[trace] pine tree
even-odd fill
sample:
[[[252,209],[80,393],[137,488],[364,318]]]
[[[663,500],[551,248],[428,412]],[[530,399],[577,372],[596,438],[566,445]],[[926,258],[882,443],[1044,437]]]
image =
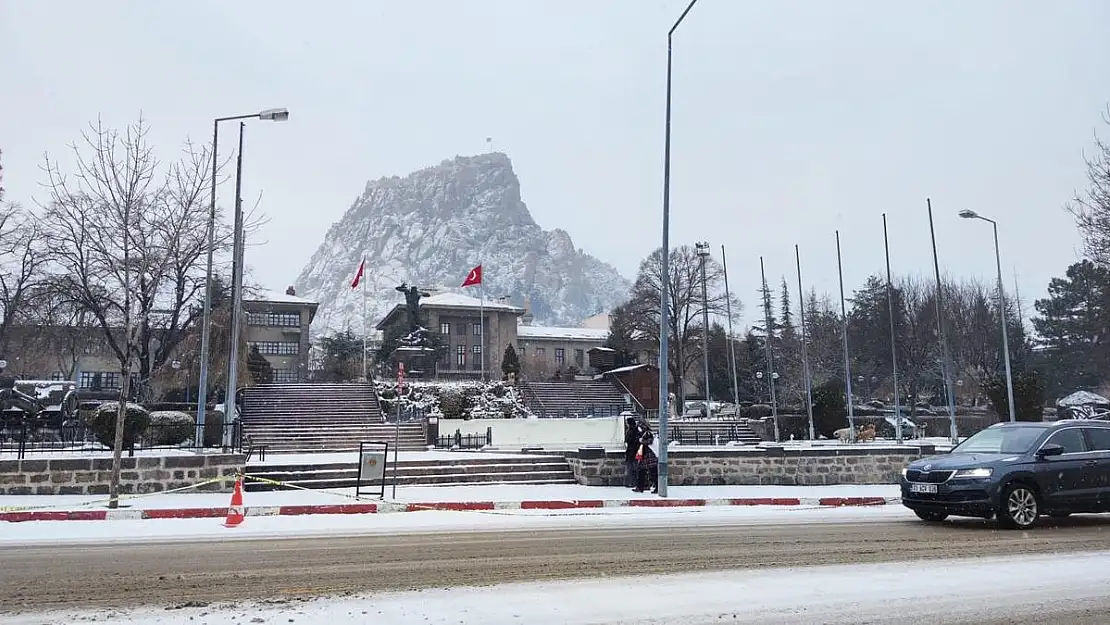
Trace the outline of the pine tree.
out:
[[[506,378],[510,375],[519,376],[521,365],[518,355],[513,345],[509,344],[506,348],[503,355],[501,366],[502,372]]]
[[[781,319],[780,327],[784,337],[787,336],[793,337],[795,330],[793,322],[793,318],[790,295],[788,285],[785,276],[782,279],[779,311]]]

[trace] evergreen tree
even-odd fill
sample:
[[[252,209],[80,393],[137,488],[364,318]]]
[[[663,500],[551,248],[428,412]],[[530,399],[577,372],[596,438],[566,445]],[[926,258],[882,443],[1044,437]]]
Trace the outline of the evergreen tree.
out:
[[[256,384],[269,384],[273,382],[274,377],[273,368],[267,359],[261,354],[257,345],[252,345],[248,356],[247,365],[251,380]]]
[[[519,376],[521,368],[519,357],[513,345],[509,344],[506,348],[503,355],[501,366],[502,373],[507,378],[510,374],[517,377]]]
[[[1094,388],[1110,377],[1110,311],[1110,269],[1098,266],[1087,260],[1069,266],[1065,278],[1053,278],[1048,287],[1048,297],[1034,302],[1039,315],[1032,321],[1046,351],[1045,359],[1056,364],[1047,373],[1049,389],[1055,394],[1066,392],[1075,388]]]
[[[604,346],[614,350],[614,367],[621,367],[636,364],[637,360],[637,353],[635,342],[636,321],[632,308],[632,301],[619,306],[613,310],[610,316],[610,332]]]
[[[363,343],[362,338],[349,330],[338,332],[320,339],[320,346],[323,352],[323,366],[320,372],[321,381],[336,382],[349,382],[359,379],[362,366],[363,350]]]
[[[780,326],[784,337],[788,335],[792,337],[795,332],[791,302],[788,284],[784,275],[782,278],[779,311],[781,319]]]

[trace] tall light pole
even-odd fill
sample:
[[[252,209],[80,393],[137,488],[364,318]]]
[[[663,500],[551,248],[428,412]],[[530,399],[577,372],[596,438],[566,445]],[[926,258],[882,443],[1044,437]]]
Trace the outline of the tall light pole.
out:
[[[836,230],[836,242],[840,300],[842,315],[842,334],[844,358],[848,421],[850,432],[850,440],[854,442],[856,438],[851,373],[849,351],[848,328],[844,291],[839,231]]]
[[[672,39],[675,31],[698,0],[692,0],[669,30],[667,37],[667,52],[664,165],[662,224],[660,336],[659,352],[659,432],[660,448],[658,460],[658,493],[660,497],[667,497],[669,477],[668,464],[668,436],[669,398],[668,394],[669,348],[668,334],[669,322],[669,259],[670,175],[672,88]]]
[[[1004,291],[1003,287],[997,222],[981,215],[972,210],[964,210],[959,212],[959,217],[967,219],[979,219],[990,223],[993,229],[996,257],[999,310],[1005,368],[1009,416],[1011,423],[1016,420],[1015,404],[1012,377],[1010,354],[1008,343],[1008,332],[1006,318],[1006,308]]]
[[[769,395],[773,416],[775,442],[780,442],[780,432],[777,405],[775,383],[778,375],[774,370],[772,343],[774,336],[774,330],[770,310],[770,294],[765,275],[763,257],[760,257],[761,276],[764,305],[766,334],[765,345],[765,351],[769,376]]]
[[[802,358],[803,362],[803,372],[807,401],[807,413],[809,425],[809,440],[815,440],[815,431],[813,415],[812,382],[808,359],[807,336],[806,320],[804,302],[804,293],[802,283],[799,247],[796,243],[795,248],[798,283],[798,292],[800,312]]]
[[[738,386],[736,365],[735,342],[733,338],[733,329],[731,311],[731,296],[729,288],[727,272],[727,261],[725,253],[725,246],[722,244],[722,262],[726,300],[726,313],[728,317],[729,362],[732,385],[735,410],[739,411]]]
[[[931,206],[931,199],[927,198],[927,207],[930,229],[936,286],[935,298],[938,333],[941,346],[942,370],[950,419],[950,439],[953,444],[958,443],[958,431],[955,406],[955,392],[949,351],[944,320],[943,289],[939,265]]]
[[[903,438],[898,381],[897,358],[897,342],[895,328],[895,312],[893,302],[893,289],[892,284],[886,214],[883,213],[884,246],[886,266],[886,291],[890,331],[893,381],[893,395],[895,407],[895,415],[896,443],[902,444]]]
[[[227,424],[234,421],[235,416],[240,327],[242,300],[243,247],[244,243],[242,201],[242,186],[243,146],[245,122],[240,122],[235,185],[233,243],[232,288],[232,303],[230,319],[230,342],[225,394],[224,412],[225,416],[222,437],[224,447],[230,445],[228,438],[229,430]]]
[[[706,270],[706,266],[710,253],[709,242],[695,242],[695,248],[700,261],[701,283],[703,302],[703,359],[706,413],[706,418],[712,418],[710,388],[709,327],[708,304]]]
[[[199,448],[203,446],[207,391],[207,384],[210,343],[210,335],[213,277],[213,261],[215,245],[216,197],[218,158],[218,135],[219,123],[225,121],[255,119],[274,121],[286,121],[290,115],[287,109],[266,109],[257,113],[216,118],[213,123],[213,131],[210,193],[210,206],[207,236],[208,240],[205,291],[201,330],[201,348],[198,387],[198,401],[195,436],[195,446]]]

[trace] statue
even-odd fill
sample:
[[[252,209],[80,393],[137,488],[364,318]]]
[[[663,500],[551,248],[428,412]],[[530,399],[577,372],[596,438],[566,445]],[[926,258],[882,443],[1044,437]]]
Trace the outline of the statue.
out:
[[[430,294],[421,290],[415,285],[409,287],[407,283],[403,283],[395,289],[404,294],[406,301],[407,333],[400,341],[402,346],[420,348],[426,347],[428,343],[427,330],[421,324],[419,303],[421,298],[430,296]]]

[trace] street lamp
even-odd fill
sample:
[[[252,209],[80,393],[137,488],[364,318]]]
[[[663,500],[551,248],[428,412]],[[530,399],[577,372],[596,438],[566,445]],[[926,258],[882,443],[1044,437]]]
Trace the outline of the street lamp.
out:
[[[1006,309],[1001,267],[997,222],[981,215],[972,210],[965,209],[959,212],[960,217],[966,219],[979,219],[992,224],[996,256],[998,297],[999,301],[999,309],[1005,368],[1009,417],[1010,422],[1016,421],[1015,403],[1013,388],[1010,354],[1008,344],[1008,333],[1006,319]]]
[[[709,354],[709,327],[706,270],[706,264],[710,254],[709,242],[695,242],[696,253],[700,262],[702,297],[703,295],[703,330],[704,376],[706,411],[706,418],[712,418],[711,408]]]
[[[216,196],[218,157],[218,135],[219,123],[225,121],[253,119],[272,121],[287,121],[289,116],[289,110],[282,108],[264,110],[257,113],[215,118],[213,124],[213,131],[210,191],[210,207],[208,223],[208,244],[206,266],[205,294],[202,318],[200,366],[198,385],[198,400],[195,441],[199,448],[203,443],[203,437],[207,396],[207,385],[210,342],[210,326],[213,280],[213,261],[215,242]],[[238,227],[235,236],[240,236]],[[236,251],[233,244],[233,258]]]
[[[669,391],[668,386],[669,342],[668,338],[669,318],[669,256],[670,176],[672,77],[672,39],[675,31],[698,0],[692,0],[669,30],[667,36],[667,53],[664,166],[662,223],[660,316],[659,371],[659,430],[660,450],[658,456],[658,493],[660,497],[667,497],[669,477],[668,464],[668,441]]]

